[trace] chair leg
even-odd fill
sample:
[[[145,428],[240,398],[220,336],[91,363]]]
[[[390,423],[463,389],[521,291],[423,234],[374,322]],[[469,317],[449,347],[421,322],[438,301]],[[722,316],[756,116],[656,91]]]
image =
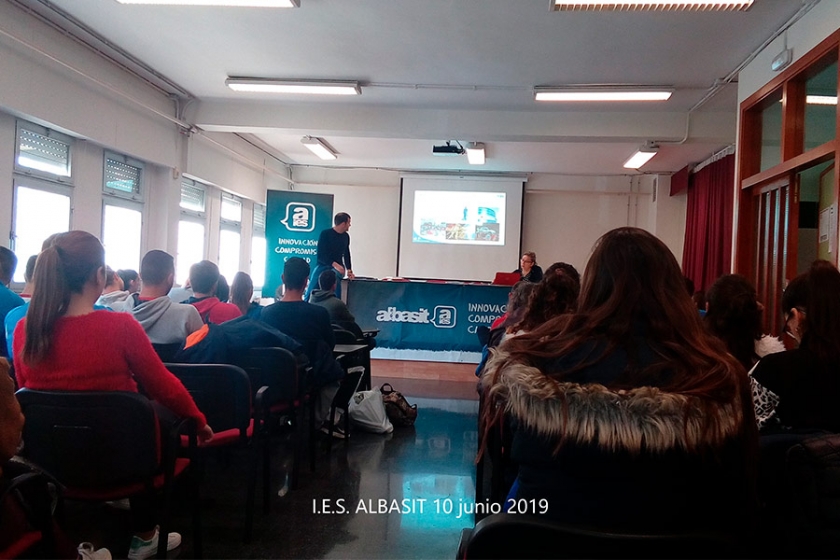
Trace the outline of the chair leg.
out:
[[[343,410],[343,419],[345,435],[345,445],[349,445],[350,427],[350,423],[349,410],[346,406]]]
[[[315,416],[314,412],[317,405],[316,399],[320,398],[316,395],[309,398],[309,447],[310,469],[313,473],[316,469],[316,447],[315,449],[316,441],[315,442],[317,428],[315,425]]]
[[[254,512],[255,495],[256,487],[256,472],[258,464],[259,455],[258,454],[259,450],[256,440],[251,440],[250,459],[246,505],[245,533],[243,541],[248,544],[251,540]]]
[[[190,472],[189,477],[191,490],[192,508],[192,517],[193,553],[195,558],[199,559],[203,558],[203,549],[201,524],[200,486],[202,472],[194,462],[190,467]],[[193,458],[192,461],[201,460]]]
[[[303,442],[301,425],[303,421],[303,411],[295,407],[292,412],[295,423],[294,427],[293,442],[293,458],[291,479],[290,483],[291,489],[297,489],[300,470],[300,462]]]
[[[268,432],[267,426],[264,426],[262,442],[263,452],[263,510],[266,515],[270,512],[271,504],[271,496],[270,498],[271,486],[270,477],[271,471],[270,462],[270,438]]]

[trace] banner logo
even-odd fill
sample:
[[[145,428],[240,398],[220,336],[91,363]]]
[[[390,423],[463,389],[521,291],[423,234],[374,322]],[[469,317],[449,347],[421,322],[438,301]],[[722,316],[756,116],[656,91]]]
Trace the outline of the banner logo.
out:
[[[286,215],[280,222],[284,224],[289,231],[304,232],[310,232],[314,230],[315,226],[315,205],[311,203],[291,202],[286,205]]]
[[[434,309],[434,314],[431,322],[438,328],[453,328],[456,323],[456,308],[451,306],[436,306]]]
[[[438,328],[453,328],[456,324],[456,308],[451,306],[436,306],[431,317],[428,309],[422,307],[417,311],[403,311],[399,310],[395,307],[389,307],[384,310],[378,310],[376,313],[376,321],[381,322],[410,323],[431,324]]]

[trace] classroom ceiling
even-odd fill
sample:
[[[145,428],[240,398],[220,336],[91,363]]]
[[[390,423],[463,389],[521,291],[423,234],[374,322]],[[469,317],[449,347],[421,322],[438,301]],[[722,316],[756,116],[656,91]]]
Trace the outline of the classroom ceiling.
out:
[[[801,0],[757,0],[748,12],[552,12],[547,0],[301,0],[297,9],[123,5],[114,0],[14,0],[108,53],[132,65],[163,88],[196,98],[187,104],[184,119],[205,130],[239,134],[290,165],[415,170],[614,175],[630,173],[621,166],[640,144],[659,140],[660,152],[640,171],[669,173],[701,160],[736,140],[737,83],[720,84],[804,5]],[[674,95],[666,102],[572,104],[538,103],[532,98],[535,85],[622,84],[674,87]],[[360,81],[363,94],[349,97],[236,93],[224,85],[227,76]],[[482,166],[469,166],[466,156],[434,157],[431,148],[448,140],[485,142],[488,161]],[[334,162],[321,162],[300,143],[303,134],[324,138],[340,155]],[[717,82],[717,92],[689,114]]]

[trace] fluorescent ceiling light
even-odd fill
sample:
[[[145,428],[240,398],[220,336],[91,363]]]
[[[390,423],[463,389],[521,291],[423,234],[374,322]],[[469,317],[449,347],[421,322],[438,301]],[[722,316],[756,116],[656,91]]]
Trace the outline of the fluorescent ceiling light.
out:
[[[316,137],[306,136],[301,139],[302,143],[311,151],[322,160],[333,160],[337,159],[337,153],[327,144],[321,139]]]
[[[348,95],[357,95],[361,94],[359,83],[354,81],[328,81],[306,80],[281,80],[261,78],[249,78],[229,77],[225,82],[228,87],[235,91],[246,92],[259,92],[305,94]]]
[[[472,142],[467,145],[466,150],[469,164],[474,165],[481,165],[485,164],[485,147],[483,143],[479,142]]]
[[[619,88],[597,87],[588,88],[580,87],[569,88],[555,87],[545,87],[539,86],[534,88],[536,101],[548,101],[571,102],[587,101],[591,102],[652,101],[664,101],[671,97],[672,91],[662,88],[655,89],[637,88]]]
[[[838,96],[813,95],[806,95],[806,103],[814,105],[837,105],[838,101]]]
[[[119,2],[125,4],[171,5],[220,6],[247,7],[264,7],[287,8],[295,8],[300,6],[300,0],[116,0]]]
[[[656,155],[659,147],[653,146],[643,146],[638,149],[623,165],[624,168],[633,169],[638,169],[647,163],[652,158]]]
[[[574,1],[554,0],[552,8],[556,11],[745,11],[749,9],[754,0],[604,0]]]

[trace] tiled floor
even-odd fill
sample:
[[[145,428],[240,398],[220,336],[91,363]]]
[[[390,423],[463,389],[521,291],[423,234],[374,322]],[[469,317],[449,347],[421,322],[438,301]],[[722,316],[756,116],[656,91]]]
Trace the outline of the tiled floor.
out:
[[[461,529],[474,525],[473,516],[462,512],[474,504],[477,399],[473,366],[442,364],[414,367],[412,363],[373,361],[374,385],[387,381],[404,393],[410,402],[418,404],[419,413],[415,427],[396,429],[393,434],[379,435],[355,431],[346,443],[336,440],[330,445],[319,437],[317,469],[314,473],[304,464],[299,488],[280,496],[291,463],[287,437],[278,436],[272,439],[272,513],[263,516],[258,503],[252,543],[243,544],[245,458],[242,454],[214,457],[208,463],[202,487],[202,516],[205,558],[453,558]],[[68,530],[76,540],[92,540],[99,546],[107,546],[119,557],[125,557],[129,536],[127,513],[105,506],[77,506],[68,507]],[[192,557],[189,510],[183,502],[175,513],[174,527],[184,533],[184,544],[176,554],[181,557]],[[437,379],[409,379],[410,371],[439,372]]]

